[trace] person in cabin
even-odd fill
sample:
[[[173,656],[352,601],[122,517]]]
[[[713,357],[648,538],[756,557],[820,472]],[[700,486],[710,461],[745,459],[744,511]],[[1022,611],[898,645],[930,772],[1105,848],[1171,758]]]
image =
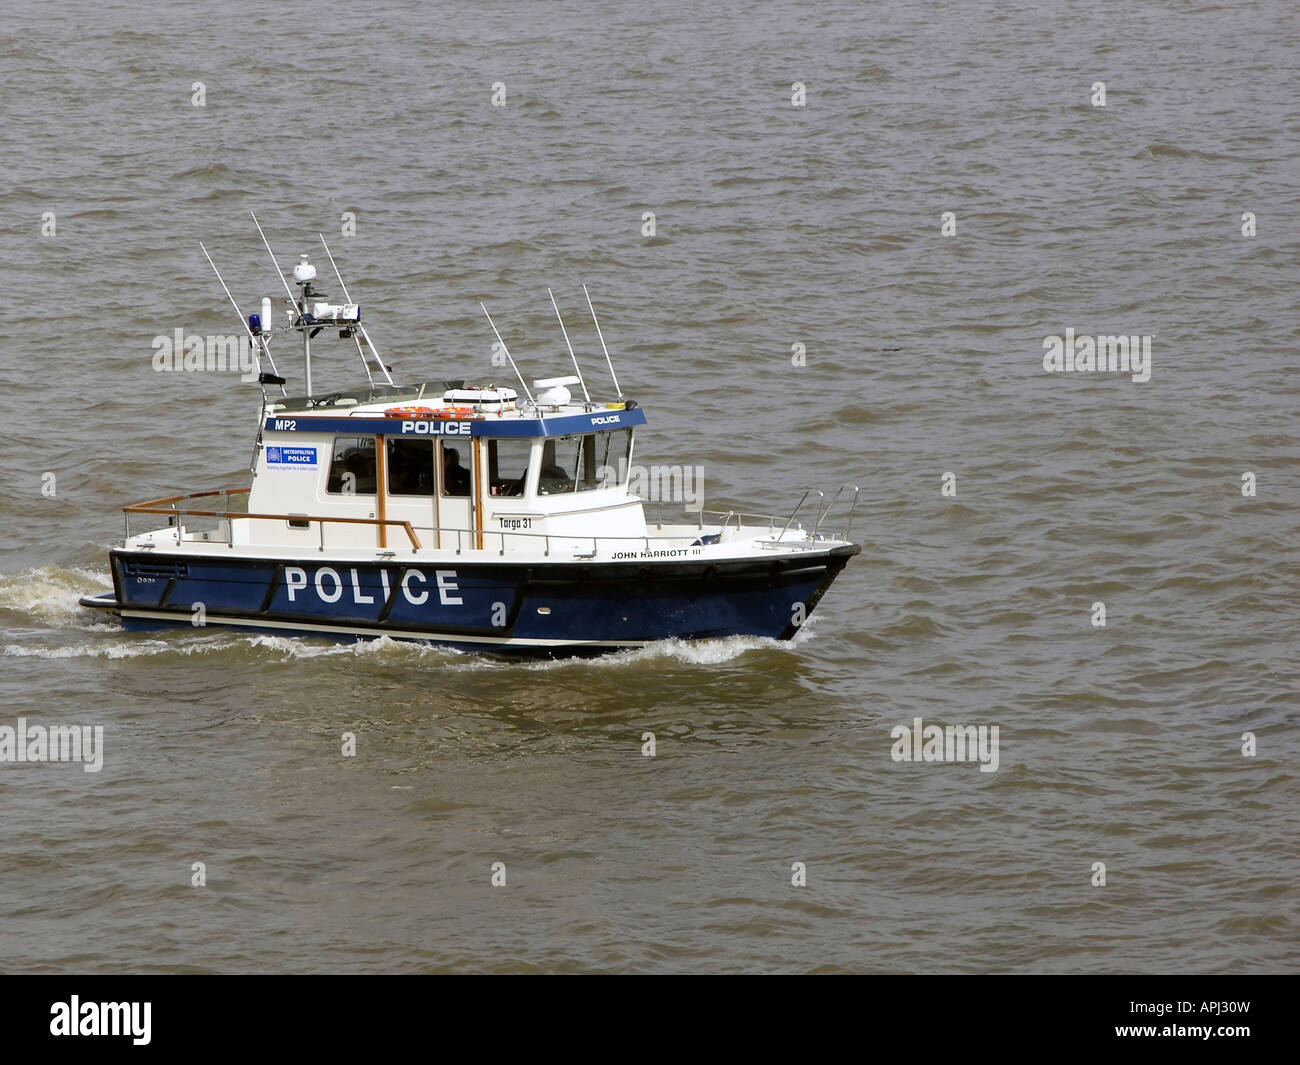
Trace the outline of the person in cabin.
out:
[[[543,446],[542,466],[540,471],[538,491],[544,495],[564,493],[574,491],[575,484],[557,458],[555,440],[547,440]]]
[[[443,447],[443,494],[450,496],[468,496],[470,492],[470,476],[468,471],[459,464],[459,453],[456,448]]]
[[[346,473],[351,475],[350,481],[351,491],[357,494],[374,494],[376,487],[376,465],[375,454],[372,444],[371,448],[357,447],[349,449],[345,456],[343,465]]]

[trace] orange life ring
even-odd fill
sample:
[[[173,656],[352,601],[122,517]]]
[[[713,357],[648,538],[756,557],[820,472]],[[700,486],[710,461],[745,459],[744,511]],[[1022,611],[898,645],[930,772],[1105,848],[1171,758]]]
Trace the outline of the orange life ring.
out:
[[[385,417],[410,419],[412,418],[425,419],[442,416],[439,412],[432,408],[419,406],[392,407],[385,411]]]
[[[452,407],[437,410],[433,412],[433,417],[441,419],[451,419],[455,420],[471,418],[475,413],[472,407]]]

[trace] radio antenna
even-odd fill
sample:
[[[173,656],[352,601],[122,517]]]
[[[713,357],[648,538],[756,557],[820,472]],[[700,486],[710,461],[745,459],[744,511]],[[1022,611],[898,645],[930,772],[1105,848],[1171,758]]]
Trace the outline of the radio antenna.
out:
[[[303,339],[304,375],[307,398],[310,402],[313,393],[310,348],[311,328],[306,322],[308,296],[311,290],[310,279],[315,277],[315,267],[307,266],[311,276],[302,282],[302,299],[301,306],[292,294],[266,237],[254,213],[249,211],[272,260],[281,281],[297,314],[297,319],[290,324],[301,332]],[[306,256],[303,256],[303,264],[306,264]],[[297,279],[297,267],[294,275]]]
[[[318,236],[324,247],[328,258],[339,282],[346,302],[351,303],[350,297],[347,290],[338,268],[322,233],[318,232]]]
[[[269,349],[269,345],[254,335],[238,305],[220,274],[205,246],[200,240],[200,245],[203,252],[224,290],[252,343],[255,350],[264,350],[272,371],[278,378],[279,376]],[[287,392],[281,382],[282,395],[287,396]]]
[[[540,417],[541,413],[524,379],[519,371],[502,338],[484,304],[480,300],[480,304],[494,332],[514,371],[530,402]]]
[[[287,283],[266,237],[254,213],[250,211],[250,213],[266,248],[276,268],[277,274],[282,282],[291,303],[297,311],[301,314],[301,310],[298,306],[297,300],[294,296]]]
[[[591,400],[580,368],[570,341],[551,289],[548,286],[548,292],[558,320],[576,372],[584,394],[587,405],[591,406]]]
[[[599,325],[586,284],[584,283],[583,288],[589,307],[607,362],[616,391],[618,400],[622,400],[623,394],[619,386],[612,362]]]
[[[363,326],[358,321],[357,328],[363,335],[389,385],[395,384],[381,357],[371,341]],[[318,232],[318,236],[324,247],[341,287],[345,301],[351,303],[347,288],[323,235]],[[367,358],[357,337],[354,333],[352,338],[357,347],[358,353],[372,385],[373,383]]]

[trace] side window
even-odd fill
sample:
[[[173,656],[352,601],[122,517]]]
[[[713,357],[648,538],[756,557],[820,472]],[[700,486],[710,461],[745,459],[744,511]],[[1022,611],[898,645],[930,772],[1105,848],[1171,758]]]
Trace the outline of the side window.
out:
[[[433,441],[427,439],[410,439],[389,437],[387,441],[387,464],[388,492],[393,495],[432,497],[434,489]]]
[[[473,460],[470,454],[471,442],[467,439],[463,443],[464,453],[460,447],[453,446],[444,441],[440,441],[440,449],[442,457],[442,495],[446,497],[470,497],[472,480],[470,469]]]
[[[491,495],[496,496],[518,496],[524,494],[532,449],[532,440],[528,438],[488,438],[489,483]]]
[[[614,487],[627,481],[632,429],[622,429],[598,433],[594,439],[596,478],[599,487],[606,488]]]
[[[375,437],[336,437],[327,483],[327,493],[347,495],[374,495],[377,489]]]
[[[602,468],[609,465],[612,449],[610,439],[615,433],[604,433],[568,436],[545,440],[538,484],[538,494],[557,494],[591,490],[614,484]],[[618,473],[618,453],[612,455],[615,478]]]

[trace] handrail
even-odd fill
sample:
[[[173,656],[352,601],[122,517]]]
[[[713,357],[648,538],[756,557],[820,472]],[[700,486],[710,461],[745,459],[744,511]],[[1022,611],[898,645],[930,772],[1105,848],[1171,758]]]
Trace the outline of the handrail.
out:
[[[853,486],[853,493],[852,502],[850,506],[845,529],[844,539],[848,541],[850,537],[853,518],[855,513],[860,491],[860,486]]]
[[[228,496],[240,494],[248,494],[251,490],[251,488],[223,489],[213,490],[172,496],[130,505],[123,508],[124,512],[131,512],[139,508],[146,508],[172,504],[183,500],[216,496]]]
[[[324,525],[328,523],[376,526],[396,526],[405,532],[414,551],[424,550],[413,522],[407,520],[324,516],[305,514],[252,513],[224,511],[177,509],[176,503],[194,499],[248,494],[249,488],[212,490],[168,497],[122,507],[127,519],[127,537],[130,537],[130,514],[156,514],[167,516],[180,534],[178,518],[182,516],[279,521],[303,523],[319,522],[323,551]],[[506,539],[539,538],[544,540],[545,555],[550,555],[552,540],[591,540],[594,554],[601,542],[642,542],[648,551],[652,542],[675,542],[685,540],[688,534],[669,536],[592,536],[587,533],[526,532],[521,530],[486,529],[465,529],[454,527],[428,526],[430,533],[456,533],[458,555],[463,549],[461,535],[499,537],[499,553],[504,555]],[[715,511],[700,508],[698,529],[703,530],[705,514],[719,517],[718,532],[720,541],[734,517],[737,535],[745,530],[744,518],[759,519],[775,533],[779,517],[735,511]],[[817,505],[818,514],[810,536],[815,538],[846,487],[852,488],[853,492],[844,539],[848,539],[859,493],[857,486],[840,486],[828,506]],[[814,490],[809,488],[789,515],[774,542],[779,544],[792,525],[802,532],[803,526],[794,520]],[[815,493],[824,501],[824,492]]]
[[[745,529],[745,519],[751,519],[751,524],[765,524],[774,532],[778,524],[786,521],[785,517],[733,510],[724,511],[706,508],[686,512],[700,517],[683,523],[701,528],[703,516],[708,515],[723,523],[735,517],[738,530]],[[248,494],[252,488],[231,488],[177,495],[135,504],[122,508],[129,513],[137,508],[148,508],[171,504],[190,499]],[[619,509],[631,505],[630,501],[598,508],[587,508],[581,511],[565,511],[555,516],[569,516],[576,513],[588,513],[594,510]],[[523,516],[536,517],[545,516],[534,510],[533,511],[497,511],[499,516]],[[662,526],[662,501],[659,501],[661,518],[658,524]],[[497,529],[483,529],[478,531],[496,533]],[[303,516],[295,514],[295,520],[302,520]],[[795,528],[802,528],[801,524],[796,523]]]
[[[232,519],[279,520],[306,523],[317,522],[322,524],[329,522],[352,524],[399,526],[406,532],[415,550],[424,550],[416,530],[455,535],[457,555],[466,549],[461,537],[468,537],[472,543],[476,535],[499,537],[499,554],[504,554],[505,540],[530,538],[544,540],[544,555],[551,554],[551,540],[591,541],[594,548],[598,548],[600,542],[623,544],[639,543],[648,551],[653,543],[679,543],[687,539],[690,534],[667,536],[634,535],[630,536],[594,536],[584,533],[548,533],[480,528],[467,529],[452,527],[413,525],[410,521],[390,519],[382,522],[377,519],[328,517],[299,513],[295,514],[231,513],[213,511],[166,508],[152,508],[136,505],[122,509],[128,513],[162,514],[171,518],[186,516]]]
[[[814,490],[810,489],[805,491],[799,502],[791,513],[784,526],[781,532],[776,538],[776,542],[780,542],[792,523],[794,518],[809,496]],[[824,493],[818,490],[816,494],[819,496],[819,500],[824,500]],[[818,505],[820,507],[820,501]]]
[[[699,513],[703,515],[711,515],[718,518],[736,517],[738,524],[738,528],[744,528],[744,522],[745,518],[756,519],[756,523],[766,524],[771,531],[775,531],[778,523],[784,521],[783,517],[753,512],[745,512],[733,510],[725,511],[709,509],[702,509]],[[802,527],[797,525],[796,529]]]
[[[836,491],[829,503],[825,505],[823,510],[819,504],[817,516],[812,528],[812,534],[815,539],[819,532],[822,522],[834,507],[841,495],[844,489],[842,484]]]
[[[821,527],[835,507],[843,493],[849,488],[852,492],[843,539],[848,541],[851,530],[852,522],[860,493],[860,486],[846,484],[839,486],[831,500],[819,513],[812,530],[813,537],[818,538]]]
[[[321,523],[357,524],[377,526],[396,526],[405,531],[414,550],[422,550],[422,545],[409,521],[404,520],[321,516],[301,514],[231,513],[227,511],[209,511],[186,509],[151,507],[138,504],[123,508],[124,514],[139,513],[161,514],[171,517],[182,516],[236,519],[267,520],[294,522]]]
[[[540,532],[492,528],[465,528],[450,526],[426,526],[418,523],[413,526],[417,531],[453,535],[457,538],[456,552],[460,553],[464,549],[460,541],[463,535],[472,541],[475,536],[496,538],[499,542],[498,555],[504,555],[506,540],[540,539],[544,541],[544,554],[551,554],[551,540],[591,542],[595,551],[601,542],[623,545],[641,544],[647,551],[652,544],[660,543],[671,544],[689,540],[694,533],[658,536],[643,534],[621,536],[609,535],[594,535],[583,532]],[[308,519],[307,515],[296,515],[295,520],[304,521]],[[237,514],[231,516],[237,518],[245,516]],[[586,553],[579,557],[593,557]]]

